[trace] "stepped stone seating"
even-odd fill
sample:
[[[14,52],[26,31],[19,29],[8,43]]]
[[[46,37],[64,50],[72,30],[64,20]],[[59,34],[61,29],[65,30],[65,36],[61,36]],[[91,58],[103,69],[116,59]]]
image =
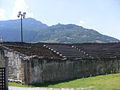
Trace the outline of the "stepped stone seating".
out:
[[[63,58],[70,59],[95,59],[110,58],[108,59],[113,58],[120,58],[120,43],[90,43],[74,44],[65,44],[49,43],[28,43],[12,42],[6,42],[2,44],[7,47],[16,51],[21,52],[21,53],[29,56],[36,55],[39,57],[48,58],[63,59]]]
[[[64,44],[47,44],[49,45],[45,45],[48,46],[50,48],[54,51],[58,52],[58,53],[63,55],[61,56],[65,56],[65,57],[70,59],[74,58],[78,59],[89,58],[86,54],[82,53],[77,49],[71,46],[72,45]]]
[[[58,55],[57,55],[48,49],[47,50],[44,46],[43,48],[43,44],[39,44],[39,46],[37,45],[25,43],[21,44],[22,43],[7,43],[6,45],[6,43],[3,45],[9,48],[15,50],[13,51],[17,51],[28,56],[37,55],[38,57],[47,58],[58,58],[56,59],[62,58]]]
[[[102,43],[104,44],[90,43],[92,44],[88,43],[89,44],[85,43],[87,44],[74,44],[74,46],[86,52],[90,55],[94,57],[95,58],[119,58],[120,56],[120,43]]]

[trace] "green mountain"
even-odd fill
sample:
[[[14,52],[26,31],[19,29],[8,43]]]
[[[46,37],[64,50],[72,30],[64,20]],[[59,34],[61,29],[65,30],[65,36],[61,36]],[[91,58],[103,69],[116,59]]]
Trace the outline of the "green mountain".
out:
[[[0,21],[0,36],[2,36],[5,42],[6,41],[20,41],[20,38],[21,34],[20,36],[21,31],[20,27],[21,29],[21,24],[20,20],[9,20],[7,21]],[[27,42],[33,41],[35,36],[36,36],[37,32],[37,30],[40,30],[38,29],[49,27],[45,24],[41,23],[41,22],[31,18],[25,18],[27,19],[23,19],[23,27],[24,37],[24,41]]]
[[[62,25],[64,24],[59,24],[51,26],[47,26],[46,24],[41,23],[41,22],[31,18],[27,18],[23,20],[24,39],[25,42],[49,42],[66,43],[75,43],[92,42],[104,43],[109,42],[119,42],[119,40],[109,36],[103,35],[96,31],[95,30],[83,28],[83,27],[72,24]],[[0,21],[0,35],[3,37],[4,41],[20,41],[20,20],[10,20],[8,21]]]

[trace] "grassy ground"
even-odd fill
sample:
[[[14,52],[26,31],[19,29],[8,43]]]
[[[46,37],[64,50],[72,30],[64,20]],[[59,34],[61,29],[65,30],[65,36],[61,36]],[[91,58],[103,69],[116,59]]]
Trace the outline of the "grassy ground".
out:
[[[10,81],[9,86],[13,86],[26,87],[39,87],[54,88],[80,88],[94,90],[120,90],[120,73],[117,74],[102,75],[98,76],[85,78],[73,80],[59,83],[54,83],[50,84],[50,83],[48,84],[32,86],[23,85],[15,83],[11,83]]]

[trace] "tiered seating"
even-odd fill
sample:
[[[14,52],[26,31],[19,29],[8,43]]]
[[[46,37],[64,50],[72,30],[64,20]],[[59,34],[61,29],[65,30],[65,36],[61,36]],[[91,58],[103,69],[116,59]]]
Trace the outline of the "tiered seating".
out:
[[[120,43],[109,43],[99,44],[93,43],[89,44],[91,43],[87,44],[88,43],[84,44],[74,44],[74,46],[86,52],[95,58],[117,58],[115,57],[119,58],[120,56]]]
[[[48,43],[33,43],[35,44],[25,43],[11,42],[9,43],[3,43],[3,45],[14,50],[22,53],[28,56],[36,55],[40,57],[47,58],[54,58],[61,59],[65,58],[74,59],[94,59],[98,58],[96,59],[107,58],[120,58],[120,43],[106,43],[102,44],[98,43],[91,43],[75,44],[58,44],[50,43],[52,44]]]
[[[29,44],[25,43],[21,44],[22,43],[13,43],[9,44],[5,44],[3,45],[9,48],[14,50],[15,51],[21,52],[21,53],[26,55],[29,56],[37,55],[38,57],[49,58],[60,58],[60,56],[55,54],[54,52],[50,51],[50,50],[45,48],[44,46],[43,48],[43,44],[39,44],[39,47],[37,44],[37,46],[33,44]]]
[[[87,54],[82,53],[78,50],[77,49],[72,47],[71,45],[65,44],[49,44],[45,45],[49,47],[48,48],[52,50],[54,52],[58,53],[58,54],[63,56],[64,57],[69,58],[73,58],[76,59],[74,58],[78,59],[89,58],[89,57],[85,55]]]

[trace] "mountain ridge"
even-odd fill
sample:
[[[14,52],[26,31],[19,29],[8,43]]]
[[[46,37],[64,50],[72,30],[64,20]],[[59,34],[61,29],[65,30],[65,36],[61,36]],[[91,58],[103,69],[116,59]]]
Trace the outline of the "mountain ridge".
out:
[[[55,25],[49,26],[43,23],[32,18],[26,18],[24,19],[23,20],[23,28],[24,34],[23,32],[24,37],[24,41],[27,42],[48,42],[65,43],[80,43],[93,42],[102,43],[115,42],[119,42],[119,40],[115,38],[105,35],[103,35],[100,33],[92,29],[87,29],[81,26],[80,26],[73,24],[60,24],[60,23]],[[0,21],[0,34],[4,39],[6,41],[20,41],[20,19],[16,19],[18,20],[14,20]]]

